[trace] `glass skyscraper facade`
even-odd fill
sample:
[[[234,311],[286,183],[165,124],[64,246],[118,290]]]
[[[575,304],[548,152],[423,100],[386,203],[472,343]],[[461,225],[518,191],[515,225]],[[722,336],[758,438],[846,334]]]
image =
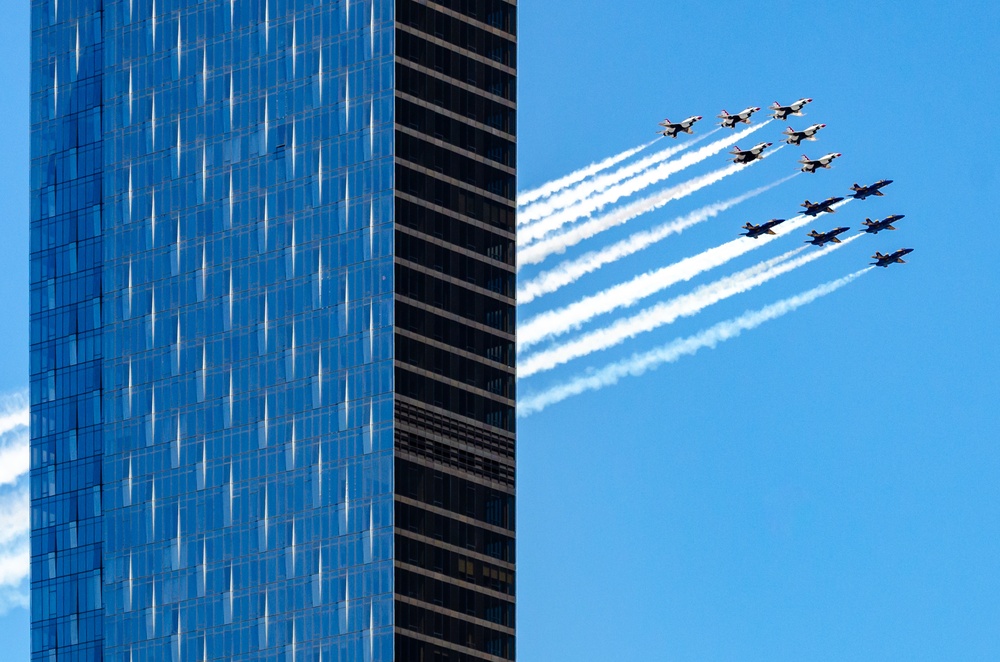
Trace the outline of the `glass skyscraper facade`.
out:
[[[31,115],[32,660],[514,660],[514,350],[515,2],[500,0],[33,0]]]

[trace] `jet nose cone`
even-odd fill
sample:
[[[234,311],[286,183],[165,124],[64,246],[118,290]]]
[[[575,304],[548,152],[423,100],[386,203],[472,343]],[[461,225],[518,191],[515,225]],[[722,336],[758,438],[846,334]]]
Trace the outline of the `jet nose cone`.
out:
[[[828,125],[824,124],[819,124],[820,128],[824,128]]]
[[[893,183],[893,180],[885,180],[885,184],[887,185]]]
[[[807,97],[806,102],[812,102],[813,100],[812,98],[808,98]]]
[[[697,121],[702,119],[702,116],[696,116]]]
[[[836,153],[836,157],[840,157],[843,155],[840,153]]]

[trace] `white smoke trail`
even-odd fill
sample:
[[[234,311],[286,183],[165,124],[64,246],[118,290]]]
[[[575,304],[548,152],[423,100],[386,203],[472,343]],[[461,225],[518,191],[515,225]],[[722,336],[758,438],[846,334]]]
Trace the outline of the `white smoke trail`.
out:
[[[21,392],[0,396],[0,435],[19,426],[27,426],[29,423],[28,400],[26,393]]]
[[[29,435],[26,427],[22,427],[0,435],[0,486],[16,483],[20,477],[26,475],[29,469]]]
[[[733,198],[708,205],[646,231],[640,231],[604,249],[589,252],[575,259],[564,261],[552,269],[542,273],[522,285],[517,292],[518,304],[525,304],[541,296],[555,291],[608,264],[636,253],[669,236],[680,233],[692,226],[710,219],[740,203],[752,198],[801,174],[797,172],[786,177]]]
[[[780,256],[763,262],[711,283],[697,288],[692,292],[652,306],[630,317],[620,319],[605,328],[595,330],[569,342],[529,356],[518,364],[518,377],[523,378],[551,369],[580,357],[615,346],[638,335],[672,323],[680,318],[693,316],[708,307],[733,296],[740,294],[831,253],[861,236],[855,235],[841,242],[791,260],[796,255],[802,252],[807,247],[799,247]]]
[[[766,245],[779,237],[787,235],[817,219],[807,216],[797,216],[774,228],[776,235],[762,235],[759,239],[738,238],[666,266],[641,274],[630,280],[581,299],[569,305],[540,314],[521,323],[518,329],[518,349],[522,350],[547,338],[553,337],[579,328],[587,321],[598,315],[631,305],[641,299],[681,282],[690,280],[696,276],[751,251]],[[836,207],[841,207],[848,203],[850,199],[837,203]]]
[[[625,151],[619,154],[595,163],[557,179],[546,183],[541,186],[519,193],[517,201],[518,207],[523,207],[537,200],[548,197],[597,173],[612,167],[653,145],[657,141],[652,141],[645,144]],[[518,216],[518,224],[523,223]]]
[[[579,196],[578,201],[543,217],[536,222],[522,227],[518,230],[518,242],[524,245],[539,239],[568,223],[587,216],[621,199],[632,195],[714,155],[738,141],[765,126],[773,120],[769,120],[761,124],[749,127],[732,136],[715,141],[693,152],[686,154],[675,160],[670,160],[622,183],[611,187],[593,196],[588,185],[583,185],[577,189]]]
[[[29,524],[29,494],[26,480],[29,468],[28,439],[29,412],[27,396],[24,392],[0,396],[0,616],[15,607],[28,607],[27,579],[30,569]]]
[[[604,174],[585,181],[548,199],[530,205],[517,213],[517,222],[519,226],[528,225],[569,206],[587,199],[594,195],[635,176],[700,142],[721,129],[717,128],[693,139],[660,151],[610,173]],[[530,240],[532,237],[530,233],[520,232],[522,240]]]
[[[642,199],[615,209],[606,214],[577,225],[557,235],[544,239],[517,251],[518,269],[523,266],[540,263],[550,255],[563,253],[569,248],[599,233],[666,205],[670,202],[683,198],[717,182],[728,176],[762,161],[758,159],[748,164],[734,164],[700,176]],[[772,154],[780,150],[780,146]]]
[[[755,311],[750,311],[736,318],[722,322],[690,337],[678,339],[656,349],[610,364],[591,374],[582,375],[544,391],[520,399],[518,405],[518,416],[523,417],[539,412],[551,405],[588,391],[597,390],[614,385],[624,377],[640,375],[663,364],[675,362],[684,356],[694,354],[702,348],[713,348],[721,342],[737,337],[744,331],[751,330],[766,322],[787,314],[841,288],[873,268],[868,267],[840,279],[826,283],[803,293],[780,301]]]

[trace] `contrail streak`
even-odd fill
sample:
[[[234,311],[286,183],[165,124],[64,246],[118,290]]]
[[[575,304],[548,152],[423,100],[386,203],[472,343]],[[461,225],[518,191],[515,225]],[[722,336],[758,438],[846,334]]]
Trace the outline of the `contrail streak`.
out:
[[[797,216],[774,228],[776,235],[764,235],[755,240],[743,236],[674,263],[646,273],[560,308],[540,314],[521,323],[518,330],[518,350],[524,349],[545,339],[556,336],[581,327],[589,319],[616,309],[629,306],[644,298],[680,282],[687,281],[702,273],[767,244],[779,237],[787,235],[817,219],[806,216]],[[849,199],[834,205],[840,207],[848,203]]]
[[[550,270],[540,274],[520,287],[517,292],[518,304],[525,304],[541,296],[555,291],[608,264],[636,253],[669,236],[680,233],[692,226],[710,219],[738,204],[750,199],[799,175],[798,172],[786,177],[733,198],[711,204],[662,224],[650,230],[638,232],[604,249],[593,251],[574,259],[565,261]]]
[[[23,486],[16,491],[0,494],[0,615],[17,606],[26,607],[28,603],[26,580],[30,571],[29,518],[29,503],[27,486]]]
[[[517,201],[518,207],[523,207],[537,200],[548,197],[597,173],[607,169],[633,156],[639,152],[653,145],[657,141],[652,141],[645,144],[625,151],[619,154],[595,163],[557,179],[550,181],[536,188],[520,193]],[[522,223],[519,216],[518,224]]]
[[[518,269],[525,265],[536,264],[541,262],[550,255],[562,253],[568,248],[599,233],[666,205],[670,202],[687,196],[747,167],[751,167],[764,159],[759,159],[747,164],[734,164],[700,176],[642,199],[615,209],[602,216],[597,217],[569,229],[557,235],[545,239],[518,251]],[[772,154],[780,150],[780,146]]]
[[[862,235],[854,235],[841,243],[792,259],[807,247],[801,247],[696,289],[692,292],[652,306],[631,317],[620,319],[607,327],[590,332],[574,340],[532,355],[518,365],[518,376],[524,378],[555,367],[580,357],[615,346],[638,335],[671,323],[682,317],[693,316],[708,307],[733,296],[740,294],[831,253]]]
[[[29,520],[29,497],[27,479],[29,467],[28,429],[29,423],[29,405],[26,392],[0,395],[0,616],[15,607],[27,607],[29,602],[27,583],[30,567]]]
[[[518,242],[525,243],[537,240],[554,231],[566,224],[589,215],[621,199],[632,195],[714,155],[746,136],[764,127],[772,120],[747,128],[732,136],[711,143],[693,152],[686,154],[675,160],[668,161],[618,185],[609,188],[596,195],[589,195],[586,186],[580,187],[580,193],[588,193],[580,196],[578,201],[518,230]]]
[[[518,404],[518,416],[523,417],[539,412],[551,405],[588,391],[597,390],[614,385],[624,377],[640,375],[663,364],[672,363],[687,355],[692,355],[702,348],[713,348],[719,343],[736,337],[744,331],[751,330],[766,322],[787,314],[843,287],[874,267],[868,267],[840,279],[826,283],[803,293],[780,301],[755,311],[750,311],[736,318],[719,323],[695,335],[678,339],[661,347],[608,365],[592,374],[582,375],[542,392],[522,398]]]
[[[0,435],[17,427],[29,425],[29,420],[28,399],[26,393],[20,393],[8,394],[0,397]]]
[[[26,427],[18,431],[11,431],[0,436],[0,486],[17,482],[20,477],[26,475],[29,469],[29,435]]]
[[[530,224],[569,206],[582,201],[638,174],[682,151],[684,151],[720,130],[718,128],[693,139],[660,151],[610,173],[598,176],[583,182],[546,200],[529,205],[517,213],[517,222],[519,226]],[[525,234],[524,239],[530,238],[531,234]]]

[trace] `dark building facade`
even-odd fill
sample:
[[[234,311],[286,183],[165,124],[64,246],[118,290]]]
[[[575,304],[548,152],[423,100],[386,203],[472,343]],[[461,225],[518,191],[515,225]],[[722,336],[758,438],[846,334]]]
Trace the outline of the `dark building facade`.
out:
[[[397,660],[514,660],[515,328],[516,6],[503,0],[398,0],[396,5],[395,248],[395,568]]]
[[[514,213],[516,110],[516,2],[501,0],[32,0],[31,333],[32,660],[450,660],[513,660],[515,655]]]

